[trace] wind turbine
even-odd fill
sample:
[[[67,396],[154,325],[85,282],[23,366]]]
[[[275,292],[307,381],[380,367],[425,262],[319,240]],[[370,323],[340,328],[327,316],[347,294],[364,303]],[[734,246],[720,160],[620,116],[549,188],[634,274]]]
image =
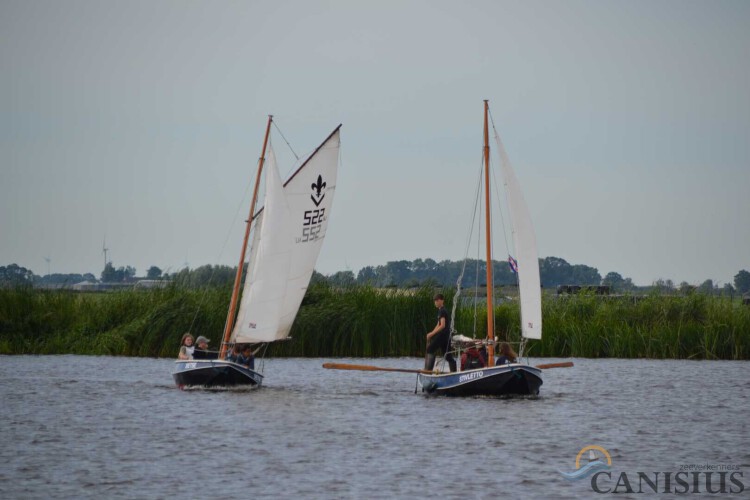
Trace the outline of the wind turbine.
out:
[[[108,262],[107,257],[108,248],[106,248],[106,236],[103,241],[102,252],[103,250],[104,258],[104,268],[106,268],[107,262]]]
[[[51,260],[50,257],[44,257],[45,262],[46,260],[47,266],[47,272],[48,270],[47,276],[49,277],[51,273],[50,272],[50,264]]]

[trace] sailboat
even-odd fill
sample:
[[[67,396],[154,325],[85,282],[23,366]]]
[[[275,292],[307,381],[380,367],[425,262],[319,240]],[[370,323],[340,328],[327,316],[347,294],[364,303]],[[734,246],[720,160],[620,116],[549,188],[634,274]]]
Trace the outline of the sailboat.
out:
[[[304,160],[299,168],[283,183],[269,138],[273,116],[268,116],[262,151],[258,164],[254,189],[222,340],[221,348],[216,359],[177,360],[173,374],[174,381],[179,387],[194,386],[214,387],[235,386],[261,386],[263,379],[262,370],[254,370],[226,359],[227,349],[234,344],[251,344],[255,347],[266,347],[269,343],[287,339],[308,286],[325,237],[336,187],[340,142],[340,125]],[[266,166],[264,205],[256,211],[261,177]],[[243,266],[248,248],[249,258],[244,286],[241,286]]]
[[[541,368],[518,362],[494,366],[494,352],[495,340],[493,286],[490,178],[490,153],[488,120],[489,104],[484,100],[484,133],[483,168],[485,195],[485,220],[487,299],[487,338],[481,342],[487,349],[487,366],[453,373],[434,373],[419,371],[417,385],[426,393],[459,396],[537,395],[543,382]],[[520,185],[496,130],[494,134],[500,156],[501,169],[506,189],[514,247],[517,260],[509,256],[509,261],[517,270],[519,285],[522,341],[518,359],[523,355],[523,348],[527,339],[540,339],[542,334],[541,291],[536,239],[528,209],[520,189]]]

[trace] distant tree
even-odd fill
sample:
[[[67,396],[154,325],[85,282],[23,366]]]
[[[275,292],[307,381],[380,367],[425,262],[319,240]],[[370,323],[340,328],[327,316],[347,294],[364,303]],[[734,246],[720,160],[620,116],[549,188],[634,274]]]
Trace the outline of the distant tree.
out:
[[[323,274],[319,272],[314,270],[312,275],[311,277],[310,284],[313,285],[324,283],[327,283],[327,278]]]
[[[162,271],[159,267],[155,266],[152,266],[148,269],[146,277],[149,279],[157,279],[161,277],[162,275]]]
[[[237,268],[224,265],[219,265],[215,266],[209,265],[205,265],[194,269],[185,268],[169,276],[173,281],[181,286],[193,288],[198,288],[230,285],[234,282]],[[243,266],[243,277],[247,275],[247,265]]]
[[[661,278],[654,282],[652,286],[656,289],[663,292],[666,291],[670,291],[674,290],[674,282],[670,279],[665,280]]]
[[[737,292],[742,294],[750,292],[750,272],[744,270],[740,270],[734,278],[734,285]]]
[[[612,291],[622,291],[622,286],[625,280],[619,273],[615,272],[609,272],[602,280],[601,284],[607,286],[611,287]]]
[[[346,287],[354,285],[356,281],[353,271],[340,271],[328,276],[327,281],[332,285],[340,287]]]
[[[541,280],[545,287],[555,287],[559,285],[570,284],[576,284],[572,282],[572,267],[568,262],[563,259],[558,257],[550,256],[540,260],[540,274]]]
[[[370,266],[367,266],[360,269],[356,279],[358,284],[374,284],[377,279],[377,274],[374,267]]]
[[[101,281],[105,283],[118,283],[131,280],[136,275],[136,269],[130,266],[120,267],[115,269],[112,263],[108,262],[101,274]]]
[[[712,280],[710,279],[706,279],[702,284],[698,286],[698,291],[704,294],[713,294],[714,292],[714,285]]]
[[[694,292],[696,287],[695,287],[691,285],[685,281],[684,281],[680,283],[679,288],[680,293],[684,295],[688,295]]]
[[[391,261],[386,264],[385,275],[386,282],[390,284],[400,285],[406,282],[411,277],[410,262],[405,260],[399,261]]]
[[[735,291],[734,287],[729,283],[725,283],[723,287],[722,288],[722,295],[727,295],[731,296],[734,295]]]
[[[117,278],[118,277],[117,272],[111,262],[107,262],[104,269],[101,274],[101,281],[105,283],[109,283],[119,281]]]
[[[600,285],[602,278],[597,269],[586,265],[574,265],[572,268],[572,284],[581,285]]]
[[[136,274],[136,270],[134,267],[130,266],[126,266],[124,269],[122,268],[119,269],[123,269],[123,281],[129,281],[133,279],[131,278],[134,278]]]
[[[34,280],[34,275],[32,271],[14,263],[7,266],[0,266],[0,286],[16,286],[31,285]]]
[[[572,265],[563,259],[558,257],[547,257],[540,260],[540,275],[543,286],[548,287],[555,287],[559,285],[600,285],[602,278],[597,269],[586,265]]]

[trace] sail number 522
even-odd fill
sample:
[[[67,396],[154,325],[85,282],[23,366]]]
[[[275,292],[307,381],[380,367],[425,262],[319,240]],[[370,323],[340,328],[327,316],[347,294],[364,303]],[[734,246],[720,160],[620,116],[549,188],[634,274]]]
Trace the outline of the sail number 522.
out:
[[[297,238],[297,242],[303,242],[314,241],[319,238],[324,219],[325,209],[317,209],[315,210],[308,210],[304,212],[304,218],[303,229],[301,238]]]
[[[314,210],[308,210],[304,212],[304,222],[303,226],[309,226],[318,224],[324,222],[324,215],[325,209],[318,209]]]

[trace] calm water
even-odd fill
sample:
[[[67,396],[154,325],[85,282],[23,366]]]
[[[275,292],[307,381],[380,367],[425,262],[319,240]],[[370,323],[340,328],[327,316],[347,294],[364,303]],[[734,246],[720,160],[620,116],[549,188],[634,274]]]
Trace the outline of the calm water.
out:
[[[0,357],[0,498],[165,498],[232,497],[379,498],[406,497],[481,498],[545,498],[604,497],[593,493],[588,480],[568,483],[558,471],[574,471],[576,453],[585,445],[598,444],[611,452],[613,469],[636,471],[677,470],[681,464],[735,464],[745,468],[745,484],[750,485],[750,442],[748,416],[750,397],[750,362],[719,362],[614,360],[575,360],[576,367],[546,371],[540,397],[533,399],[453,399],[414,395],[415,377],[407,374],[328,371],[321,368],[322,359],[267,360],[265,387],[252,391],[181,391],[172,386],[172,360],[72,356]],[[364,360],[384,366],[417,368],[420,359]]]

